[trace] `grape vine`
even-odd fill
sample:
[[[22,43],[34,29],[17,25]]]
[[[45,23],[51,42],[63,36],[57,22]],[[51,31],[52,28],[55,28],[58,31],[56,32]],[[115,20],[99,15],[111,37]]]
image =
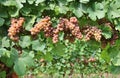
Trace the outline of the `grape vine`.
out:
[[[95,1],[89,0],[0,0],[0,78],[12,78],[21,76],[26,75],[36,75],[40,72],[46,74],[46,73],[51,75],[58,74],[61,76],[59,78],[68,75],[70,78],[74,74],[78,73],[83,74],[100,73],[98,72],[107,73],[120,73],[118,70],[120,69],[120,39],[119,41],[120,35],[120,5],[119,7],[120,1],[118,0],[93,0]]]

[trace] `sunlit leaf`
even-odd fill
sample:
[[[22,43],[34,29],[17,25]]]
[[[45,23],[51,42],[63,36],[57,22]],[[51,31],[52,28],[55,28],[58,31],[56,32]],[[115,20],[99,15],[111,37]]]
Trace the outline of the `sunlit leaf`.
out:
[[[20,46],[23,48],[29,47],[31,44],[31,40],[30,36],[22,36],[21,41],[19,41]]]

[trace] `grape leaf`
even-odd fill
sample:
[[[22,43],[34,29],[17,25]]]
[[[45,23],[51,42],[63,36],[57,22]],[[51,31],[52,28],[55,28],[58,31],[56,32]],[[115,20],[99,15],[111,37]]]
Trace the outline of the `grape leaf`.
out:
[[[79,0],[80,2],[85,4],[89,2],[89,0]]]
[[[33,57],[31,57],[29,53],[25,52],[23,52],[23,53],[19,59],[20,60],[22,60],[26,66],[30,67],[34,65]]]
[[[113,66],[113,65],[109,67],[110,69],[110,73],[115,74],[120,74],[120,70],[119,72],[120,68],[120,66]]]
[[[112,29],[110,27],[106,26],[102,25],[104,26],[101,26],[102,34],[106,39],[108,39],[112,37]]]
[[[120,4],[119,6],[120,0],[116,0],[116,1],[111,2],[109,6],[107,14],[109,19],[114,18],[120,17]]]
[[[0,26],[2,26],[4,24],[5,20],[4,19],[0,17]]]
[[[31,44],[31,40],[30,36],[23,36],[20,38],[23,38],[19,41],[19,45],[23,48],[29,47]]]
[[[8,18],[8,15],[7,10],[3,10],[7,8],[3,7],[0,7],[1,8],[0,11],[0,17],[4,18]]]
[[[92,4],[92,7],[89,7],[87,10],[87,12],[90,14],[88,16],[94,21],[98,18],[99,19],[103,18],[105,16],[105,12],[104,7],[102,3],[96,3]]]
[[[27,6],[23,7],[20,11],[22,14],[26,16],[30,14],[29,13],[33,10],[31,10],[31,6]]]
[[[37,6],[40,2],[41,3],[45,1],[46,0],[36,0],[35,2]]]
[[[75,0],[67,0],[67,2],[70,2]]]
[[[21,10],[15,7],[12,8],[10,8],[9,12],[8,12],[11,17],[15,17],[19,16],[19,10]]]
[[[25,29],[29,31],[30,31],[30,30],[33,26],[33,25],[35,22],[36,16],[30,16],[32,17],[28,17],[27,16],[26,21],[24,25]]]
[[[0,78],[6,78],[6,71],[1,71],[0,74]]]
[[[14,64],[15,62],[14,68],[15,72],[19,75],[21,76],[25,74],[26,72],[26,67],[28,67],[28,68],[34,65],[33,57],[30,57],[32,56],[28,53],[24,51],[23,51],[22,55],[16,60],[15,60]]]
[[[33,4],[36,0],[27,0],[29,4]]]
[[[20,9],[23,7],[22,1],[24,4],[26,0],[21,0],[23,1],[19,0],[2,0],[1,3],[5,6],[15,6]]]
[[[64,54],[65,52],[65,46],[63,44],[59,43],[57,43],[53,48],[51,51],[52,52],[54,52],[54,54],[60,56]]]
[[[108,53],[108,50],[110,47],[109,43],[103,50],[101,54],[101,58],[103,58],[108,64],[110,61],[110,57]]]
[[[115,47],[110,50],[113,52],[111,52],[110,56],[111,55],[112,62],[114,65],[115,66],[120,66],[120,54],[119,47]],[[113,53],[114,51],[114,54],[111,54]]]
[[[43,52],[46,46],[47,45],[43,42],[38,41],[40,40],[34,40],[36,41],[32,41],[32,49],[38,51],[42,51]]]
[[[2,40],[2,47],[10,47],[10,40],[7,39],[7,37],[4,37]]]
[[[73,11],[73,12],[78,18],[82,16],[84,12],[85,14],[86,10],[86,6],[82,5],[84,4],[77,3],[72,4],[70,6],[70,10]],[[75,9],[74,10],[74,8],[75,8]]]
[[[120,31],[120,19],[118,19],[115,25],[116,25],[115,28],[116,30]]]
[[[53,56],[48,52],[43,56],[45,60],[50,61],[53,59]]]
[[[19,75],[21,76],[25,74],[26,70],[26,66],[23,60],[19,59],[15,62],[14,69],[14,71]]]

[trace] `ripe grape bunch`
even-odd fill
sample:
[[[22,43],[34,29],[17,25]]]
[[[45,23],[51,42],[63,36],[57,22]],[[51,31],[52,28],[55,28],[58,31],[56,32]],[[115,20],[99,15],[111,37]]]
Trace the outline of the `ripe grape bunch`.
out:
[[[58,22],[57,27],[53,28],[55,27],[52,27],[50,19],[50,17],[46,16],[46,17],[40,20],[41,21],[36,24],[35,25],[30,31],[31,33],[31,35],[37,35],[42,29],[45,34],[45,37],[51,37],[53,42],[53,43],[57,43],[59,40],[59,33],[63,31],[65,34],[68,34],[66,35],[71,37],[69,38],[73,37],[74,38],[75,37],[79,39],[83,38],[82,37],[82,33],[80,31],[80,27],[79,29],[77,18],[75,17],[71,17],[69,21],[67,18],[60,18],[59,23]]]
[[[72,17],[69,19],[65,18],[61,18],[60,17],[59,22],[56,27],[53,27],[51,21],[50,22],[50,17],[46,16],[46,17],[42,19],[36,24],[35,24],[33,28],[31,28],[30,32],[32,36],[37,36],[41,30],[42,31],[43,31],[46,38],[49,37],[51,37],[53,42],[53,43],[57,43],[59,40],[59,33],[62,32],[64,33],[64,39],[68,39],[71,43],[72,42],[76,39],[74,38],[82,39],[83,37],[83,36],[80,29],[77,18],[76,17]],[[11,26],[8,30],[8,36],[9,36],[11,40],[16,41],[20,40],[19,39],[19,36],[18,35],[20,32],[22,28],[22,26],[24,22],[24,18],[22,17],[21,17],[18,19],[12,18],[11,21]],[[85,31],[84,29],[85,35],[85,37],[86,41],[93,37],[98,41],[100,41],[101,37],[101,30],[96,27],[87,27]]]
[[[50,29],[49,27],[51,24],[50,17],[46,16],[46,17],[41,20],[41,21],[36,24],[35,25],[30,31],[31,33],[31,35],[37,35],[43,28],[45,33],[46,32]],[[47,36],[47,35],[46,34],[46,36]]]
[[[65,22],[65,31],[64,31],[66,36],[64,37],[67,39],[71,42],[73,42],[75,38],[82,39],[83,36],[81,32],[79,27],[77,18],[76,17],[72,17],[68,20],[69,19],[63,19]]]
[[[69,29],[71,30],[72,35],[79,39],[82,39],[83,36],[81,32],[79,27],[77,18],[75,17],[71,17],[70,20],[71,25],[69,25]],[[73,25],[72,26],[72,24],[73,24]]]
[[[59,32],[64,30],[64,21],[60,18],[59,22],[56,28],[53,29],[53,34],[52,39],[53,43],[57,43],[59,38]]]
[[[11,25],[9,29],[8,30],[8,36],[9,36],[11,40],[16,41],[20,40],[19,39],[19,36],[18,35],[20,32],[22,28],[22,26],[25,20],[23,17],[21,17],[17,19],[13,18],[11,20]]]
[[[79,39],[83,39],[81,38],[83,37],[81,31],[80,33],[80,29],[78,25],[78,21],[76,17],[71,17],[69,21],[67,18],[60,18],[60,20],[59,24],[58,24],[56,29],[54,29],[53,34],[53,43],[54,43],[58,42],[59,32],[62,31],[63,31],[65,35],[64,38],[69,40],[70,42],[72,40],[73,42],[75,37]]]
[[[94,26],[90,27],[91,26],[87,27],[87,29],[83,31],[86,33],[85,38],[86,42],[87,41],[94,37],[96,41],[100,41],[102,36],[102,34],[101,30]]]

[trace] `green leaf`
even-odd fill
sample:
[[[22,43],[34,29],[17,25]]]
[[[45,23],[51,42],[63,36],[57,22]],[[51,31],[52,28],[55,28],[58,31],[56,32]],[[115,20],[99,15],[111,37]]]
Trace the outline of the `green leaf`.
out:
[[[66,14],[69,9],[66,5],[67,4],[66,0],[59,0],[58,3],[58,4],[59,5],[55,6],[55,10],[56,14],[57,14],[61,13]]]
[[[107,14],[109,19],[116,18],[120,17],[120,4],[119,6],[120,1],[118,0],[114,0],[116,1],[112,1],[109,5],[108,11]]]
[[[22,3],[26,3],[26,0],[18,0]]]
[[[24,7],[20,10],[22,14],[26,16],[30,14],[29,13],[33,10],[31,10],[31,6],[26,6]]]
[[[102,32],[102,35],[107,39],[111,38],[112,34],[113,33],[107,32]]]
[[[14,69],[17,74],[20,75],[20,76],[25,74],[26,72],[26,67],[28,67],[28,68],[34,65],[33,57],[30,57],[32,56],[28,53],[23,51],[22,55],[15,61]]]
[[[112,29],[110,27],[106,26],[101,26],[102,34],[106,39],[108,39],[112,37]]]
[[[18,60],[18,51],[16,49],[12,48],[10,52],[8,53],[10,53],[10,57],[5,61],[6,66],[11,67],[12,67],[15,61]]]
[[[48,52],[43,56],[45,60],[50,61],[52,61],[53,57],[50,53],[51,52]]]
[[[3,56],[3,53],[8,50],[5,49],[3,48],[0,48],[0,57]]]
[[[46,46],[46,44],[45,43],[38,40],[34,40],[36,41],[32,41],[32,49],[38,51],[42,51],[43,52]]]
[[[7,58],[6,63],[5,63],[7,67],[12,67],[14,62],[12,58]],[[15,57],[15,59],[16,59],[16,58]]]
[[[103,18],[105,16],[105,12],[104,7],[102,3],[96,3],[92,4],[92,7],[89,7],[87,10],[87,12],[90,14],[88,16],[94,21],[98,18],[99,19]]]
[[[24,6],[23,5],[22,2],[26,0],[21,0],[23,1],[19,0],[2,0],[1,3],[5,6],[15,6],[20,9]]]
[[[8,51],[8,50],[4,48],[0,48],[0,57],[3,56],[10,57],[10,51]]]
[[[14,69],[14,71],[20,76],[24,75],[26,72],[26,66],[23,60],[19,59],[15,62]]]
[[[119,57],[115,57],[113,61],[112,59],[113,64],[116,66],[120,66],[120,58]]]
[[[29,31],[30,31],[30,30],[33,26],[33,25],[35,22],[36,16],[30,16],[32,17],[28,17],[27,16],[26,21],[24,25],[25,29]]]
[[[68,4],[66,0],[58,0],[58,4],[61,5],[67,5]]]
[[[0,71],[0,78],[6,78],[6,71],[2,71],[1,73]]]
[[[7,37],[4,37],[2,40],[2,47],[10,47],[10,40],[7,39]]]
[[[22,60],[26,66],[30,67],[34,65],[34,62],[32,57],[27,53],[23,55],[18,59],[21,60]]]
[[[100,49],[99,45],[100,47],[100,43],[99,42],[94,40],[89,40],[91,41],[87,42],[87,46],[88,45],[90,50],[94,52],[98,51]],[[91,46],[91,44],[92,44],[92,45]],[[86,46],[86,45],[85,44],[85,46]]]
[[[101,58],[103,58],[108,64],[110,61],[110,57],[108,53],[108,50],[110,47],[109,43],[103,50],[101,54]]]
[[[73,12],[79,19],[83,14],[80,8],[76,8]]]
[[[5,20],[4,19],[0,17],[0,26],[2,26],[4,24]]]
[[[67,13],[68,9],[66,6],[62,5],[58,6],[56,6],[55,9],[56,14],[62,13],[65,14]]]
[[[89,0],[80,0],[80,2],[85,4],[89,2]]]
[[[120,31],[120,19],[119,18],[115,20],[114,21],[115,26],[116,24],[115,28],[116,30]]]
[[[111,48],[113,49],[111,53],[111,55],[112,63],[116,66],[120,66],[120,54],[119,47],[113,47],[115,48]],[[113,53],[114,51],[114,55]]]
[[[15,7],[13,7],[9,9],[9,12],[8,12],[11,17],[18,17],[19,15],[19,10],[21,10]]]
[[[68,10],[68,7],[64,6],[60,6],[59,9],[60,13],[66,14]]]
[[[74,4],[70,5],[70,10],[73,11],[73,12],[78,18],[82,16],[84,12],[85,14],[86,10],[86,6],[82,5],[84,4],[76,3],[72,3]]]
[[[94,21],[97,19],[95,13],[92,9],[91,7],[87,9],[88,13],[89,13],[89,17]]]
[[[3,10],[7,8],[3,7],[0,7],[0,17],[5,18],[9,17],[8,16],[7,10]]]
[[[120,44],[120,40],[119,39],[115,41],[115,45],[119,50]]]
[[[27,0],[16,0],[16,4],[17,8],[21,9],[23,6],[22,2]]]
[[[119,46],[115,46],[117,45],[110,47],[108,50],[110,58],[112,59],[116,58],[116,57],[119,53]]]
[[[67,2],[70,2],[75,0],[67,0]]]
[[[33,4],[36,0],[27,0],[29,4]]]
[[[51,10],[55,10],[55,6],[57,6],[53,3],[51,3],[50,2],[49,7]]]
[[[110,69],[110,73],[115,74],[120,74],[120,70],[119,72],[120,68],[120,66],[111,66],[109,67]]]
[[[56,55],[61,56],[65,53],[65,45],[61,44],[62,43],[57,43],[53,48],[51,51],[52,52]]]
[[[2,4],[5,6],[15,6],[16,5],[16,1],[14,0],[2,0],[1,3]]]
[[[45,1],[46,0],[36,0],[35,2],[37,6],[40,2],[41,3]]]
[[[116,25],[115,28],[116,30],[120,31],[120,24],[118,25]]]
[[[30,36],[22,36],[20,42],[19,40],[19,45],[23,48],[29,47],[31,44],[31,40]]]
[[[15,61],[19,56],[18,55],[18,51],[16,49],[12,48],[11,47],[11,52],[10,50],[11,56],[10,57]]]

